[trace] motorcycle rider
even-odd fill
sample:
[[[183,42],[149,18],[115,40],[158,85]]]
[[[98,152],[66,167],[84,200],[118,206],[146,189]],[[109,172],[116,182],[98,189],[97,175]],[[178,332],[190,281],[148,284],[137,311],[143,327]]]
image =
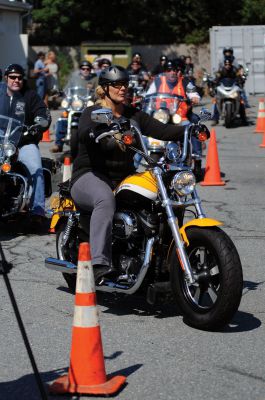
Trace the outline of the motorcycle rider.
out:
[[[192,105],[198,104],[200,100],[200,97],[194,84],[190,80],[189,78],[183,76],[185,68],[185,62],[181,59],[177,58],[172,61],[170,59],[165,66],[165,73],[157,76],[152,83],[147,91],[147,95],[153,94],[166,93],[179,95],[190,100],[190,105],[186,102],[182,102],[178,110],[178,114],[180,115],[182,120],[181,125],[185,125],[191,121],[192,123]],[[192,137],[193,154],[195,155],[194,172],[198,179],[201,179],[203,174],[201,166],[202,147],[201,143],[194,137]]]
[[[95,80],[94,79],[98,76],[94,73],[92,73],[92,65],[88,60],[83,60],[79,66],[79,70],[73,72],[70,77],[68,82],[63,91],[66,92],[68,88],[75,87],[79,87],[92,90],[95,90],[96,86]],[[50,152],[54,153],[63,152],[64,139],[66,135],[67,131],[67,119],[63,118],[61,119],[59,118],[56,123],[55,128],[55,145],[50,148]]]
[[[112,138],[106,138],[96,143],[94,137],[111,128],[106,125],[94,123],[91,118],[91,111],[102,108],[110,108],[115,118],[118,122],[124,117],[134,120],[138,125],[144,134],[152,132],[152,136],[158,139],[167,140],[178,140],[183,137],[184,127],[163,124],[141,111],[126,104],[126,99],[129,83],[128,71],[120,66],[113,65],[100,73],[99,80],[99,85],[97,89],[97,95],[99,99],[96,104],[85,109],[80,119],[78,131],[78,154],[74,161],[73,166],[71,195],[76,205],[85,212],[92,212],[90,223],[90,239],[92,258],[96,282],[100,283],[101,278],[112,271],[111,266],[111,243],[112,221],[115,210],[115,200],[112,190],[112,181],[120,181],[129,175],[135,173],[134,160],[134,152],[125,150]]]
[[[156,77],[155,76],[165,72],[165,67],[167,63],[168,59],[169,58],[165,55],[161,55],[159,59],[159,64],[156,65],[153,69],[151,73],[152,77]]]
[[[216,73],[216,77],[214,83],[215,87],[217,87],[224,78],[228,78],[236,81],[239,86],[240,86],[240,81],[241,79],[236,69],[233,64],[233,57],[229,56],[227,56],[224,61],[223,67]],[[248,125],[245,109],[244,103],[240,103],[239,113],[242,121],[243,126],[244,125]],[[217,107],[216,102],[214,105],[212,119],[213,121],[211,125],[216,126],[219,122],[219,118],[220,116]]]
[[[50,113],[44,102],[35,91],[28,88],[24,79],[25,75],[24,69],[18,64],[10,64],[5,70],[4,74],[5,78],[5,90],[0,92],[0,114],[17,119],[29,126],[34,124],[34,118],[38,116],[45,118],[51,124],[51,118]],[[25,165],[32,179],[33,190],[31,200],[31,228],[36,229],[42,228],[42,225],[45,220],[45,205],[44,180],[41,157],[38,144],[42,137],[42,133],[48,128],[39,128],[38,134],[28,134],[22,137],[19,147],[19,151],[18,160]]]

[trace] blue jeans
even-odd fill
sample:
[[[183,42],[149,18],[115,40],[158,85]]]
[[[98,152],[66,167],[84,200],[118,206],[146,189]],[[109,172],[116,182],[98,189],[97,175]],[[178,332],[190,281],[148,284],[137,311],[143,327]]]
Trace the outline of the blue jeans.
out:
[[[64,143],[63,139],[65,138],[67,131],[67,118],[59,118],[56,123],[55,130],[55,144],[59,146],[62,150]]]
[[[47,88],[46,79],[45,77],[38,77],[36,81],[36,90],[38,94],[41,98],[41,99],[45,99],[44,98],[47,92]]]
[[[33,189],[30,201],[30,213],[43,216],[45,215],[45,197],[44,178],[43,174],[42,163],[39,149],[37,145],[33,144],[27,144],[29,145],[22,146],[19,150],[18,160],[24,164],[29,172],[32,180],[32,185]]]

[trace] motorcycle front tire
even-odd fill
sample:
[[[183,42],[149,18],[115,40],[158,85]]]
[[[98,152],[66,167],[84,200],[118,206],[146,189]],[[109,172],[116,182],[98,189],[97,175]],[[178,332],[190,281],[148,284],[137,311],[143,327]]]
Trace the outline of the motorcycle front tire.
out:
[[[77,265],[78,252],[78,248],[77,239],[78,238],[73,236],[68,243],[66,248],[65,249],[62,245],[62,240],[66,225],[67,220],[62,220],[56,232],[56,246],[57,258],[61,260],[64,260],[72,262]],[[75,293],[76,285],[76,273],[69,274],[67,273],[62,273],[63,276],[71,292],[71,293]]]
[[[170,259],[170,277],[173,294],[178,307],[181,311],[184,322],[193,327],[202,330],[215,331],[224,328],[231,320],[238,309],[242,296],[243,282],[242,267],[238,253],[232,241],[226,233],[217,227],[210,227],[204,228],[192,226],[185,231],[189,241],[189,245],[186,249],[193,272],[195,276],[199,277],[194,284],[189,284],[185,279],[176,252],[176,248],[171,252]]]
[[[225,105],[225,126],[226,128],[230,128],[232,125],[232,119],[233,109],[232,111],[233,105],[229,102],[228,101]]]

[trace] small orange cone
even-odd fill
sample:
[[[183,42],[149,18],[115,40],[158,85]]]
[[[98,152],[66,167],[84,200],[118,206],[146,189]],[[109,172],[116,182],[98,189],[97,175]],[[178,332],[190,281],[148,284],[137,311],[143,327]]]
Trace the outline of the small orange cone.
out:
[[[259,147],[264,148],[265,148],[265,125],[264,127],[263,136],[263,140],[261,144],[260,143]]]
[[[259,101],[259,105],[257,118],[255,130],[254,132],[259,133],[263,133],[265,128],[265,102],[264,98],[261,98]]]
[[[48,128],[47,130],[43,132],[43,136],[41,141],[44,142],[51,142],[50,135],[50,131]]]
[[[206,159],[206,163],[204,180],[200,183],[200,185],[205,186],[221,186],[225,185],[225,182],[221,180],[220,168],[219,164],[219,160],[216,141],[216,134],[214,129],[212,129],[210,138],[208,151]]]
[[[64,182],[70,179],[72,175],[72,162],[71,157],[65,157],[64,160],[63,171],[63,175],[62,182]]]
[[[61,394],[66,393],[92,394],[95,395],[110,395],[116,393],[126,381],[126,377],[122,376],[117,376],[110,378],[106,377],[100,329],[98,317],[93,269],[91,265],[90,248],[88,243],[81,243],[79,247],[79,251],[77,275],[74,317],[72,335],[72,344],[70,358],[70,365],[68,375],[61,376],[51,385],[49,389],[51,393]]]

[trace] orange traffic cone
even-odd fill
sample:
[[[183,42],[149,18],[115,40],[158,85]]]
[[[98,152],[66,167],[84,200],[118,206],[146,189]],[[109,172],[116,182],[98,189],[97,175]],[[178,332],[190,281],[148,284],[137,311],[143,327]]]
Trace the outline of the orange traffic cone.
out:
[[[50,131],[48,128],[47,130],[43,132],[43,136],[41,141],[44,142],[51,142],[50,135]]]
[[[220,186],[225,185],[225,182],[221,180],[220,168],[216,141],[216,134],[214,129],[212,129],[210,138],[208,151],[206,159],[206,163],[204,180],[200,183],[200,185],[205,186]]]
[[[125,376],[117,376],[110,378],[106,377],[101,337],[96,300],[95,285],[93,271],[91,264],[90,248],[88,243],[81,243],[79,247],[79,251],[77,275],[74,316],[72,336],[72,344],[70,358],[70,365],[68,375],[60,376],[50,387],[50,392],[58,394],[71,393],[103,395],[110,395],[116,393],[126,381]]]
[[[259,133],[263,133],[265,128],[265,103],[264,98],[261,98],[259,101],[259,105],[257,118],[255,131],[253,132]]]
[[[64,182],[70,179],[72,175],[72,162],[71,157],[65,157],[64,160],[63,171],[63,175],[62,182]]]
[[[259,147],[264,148],[265,148],[265,125],[264,127],[263,136],[263,140],[261,144],[260,143]]]

